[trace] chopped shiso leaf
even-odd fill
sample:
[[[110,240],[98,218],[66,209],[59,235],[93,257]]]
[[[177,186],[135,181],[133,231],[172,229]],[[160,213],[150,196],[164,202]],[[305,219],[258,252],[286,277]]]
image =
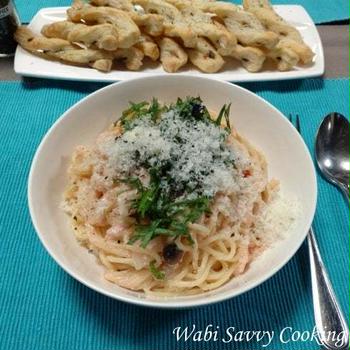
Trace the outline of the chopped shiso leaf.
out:
[[[154,260],[150,262],[149,266],[149,270],[156,279],[160,280],[164,280],[165,278],[165,273],[158,268],[156,267],[155,262],[156,264],[155,260]]]
[[[129,130],[133,128],[133,122],[138,119],[149,116],[155,123],[163,109],[161,107],[157,99],[153,98],[150,104],[145,101],[137,103],[130,102],[130,107],[122,113],[122,118],[121,116],[120,122],[123,127],[124,131]]]
[[[229,119],[231,104],[226,105],[225,103],[221,109],[215,122],[216,125],[220,126],[222,122],[222,118],[224,117],[225,118],[226,126],[228,129],[229,130],[231,129],[230,125],[230,121]]]

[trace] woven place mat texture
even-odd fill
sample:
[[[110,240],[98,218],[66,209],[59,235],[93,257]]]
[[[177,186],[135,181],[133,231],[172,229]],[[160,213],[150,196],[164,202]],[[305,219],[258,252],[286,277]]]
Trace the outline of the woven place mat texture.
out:
[[[26,189],[29,170],[34,153],[42,138],[53,123],[67,108],[102,85],[83,83],[46,81],[30,79],[23,83],[15,82],[0,83],[0,175],[0,259],[0,328],[1,332],[0,349],[35,350],[49,349],[90,350],[161,350],[165,349],[190,350],[255,350],[259,349],[278,350],[315,350],[320,348],[315,342],[292,342],[283,345],[278,339],[279,331],[287,326],[300,331],[307,330],[311,332],[314,326],[307,248],[304,244],[293,259],[273,277],[258,287],[238,297],[222,303],[190,310],[161,310],[144,308],[122,303],[94,292],[73,279],[60,268],[45,251],[38,239],[31,223],[27,206]],[[314,80],[243,85],[270,102],[286,114],[299,113],[301,118],[304,138],[312,154],[315,133],[323,116],[330,111],[339,111],[347,116],[349,103],[349,80]],[[314,226],[322,253],[337,295],[344,312],[349,309],[349,245],[348,208],[340,193],[318,175],[319,195]],[[173,332],[174,328],[195,325],[197,330],[203,329],[210,324],[222,334],[230,325],[238,330],[260,330],[275,331],[275,337],[271,345],[263,349],[264,342],[234,342],[225,344],[219,341],[199,342],[181,340],[177,342]]]
[[[275,0],[271,2],[274,4],[300,5],[304,7],[310,15],[316,24],[349,19],[349,2],[346,0],[334,0],[330,1],[326,0]],[[15,4],[19,12],[20,18],[23,23],[28,23],[39,9],[47,7],[53,7],[70,6],[72,1],[68,0],[14,0]],[[233,0],[228,2],[240,4],[241,0]]]

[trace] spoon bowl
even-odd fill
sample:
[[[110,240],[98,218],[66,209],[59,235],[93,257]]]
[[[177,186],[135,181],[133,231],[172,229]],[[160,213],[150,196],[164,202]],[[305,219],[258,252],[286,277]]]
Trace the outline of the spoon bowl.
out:
[[[328,181],[338,186],[349,200],[349,122],[341,113],[334,112],[327,115],[322,122],[317,132],[315,150],[317,163],[321,173]]]

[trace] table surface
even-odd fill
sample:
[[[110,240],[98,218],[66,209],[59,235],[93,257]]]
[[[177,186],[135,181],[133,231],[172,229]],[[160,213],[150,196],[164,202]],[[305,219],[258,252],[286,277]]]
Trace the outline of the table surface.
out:
[[[339,25],[318,25],[317,27],[323,44],[325,56],[325,73],[324,78],[345,78],[349,77],[349,26],[346,24],[341,24]],[[22,78],[18,75],[16,75],[13,69],[13,57],[8,58],[0,58],[0,80],[19,80]]]

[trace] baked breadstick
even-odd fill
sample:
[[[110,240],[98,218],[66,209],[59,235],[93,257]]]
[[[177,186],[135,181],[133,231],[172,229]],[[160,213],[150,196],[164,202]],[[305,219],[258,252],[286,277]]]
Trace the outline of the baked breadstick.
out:
[[[286,71],[290,70],[298,64],[299,58],[298,54],[294,51],[286,47],[282,47],[278,44],[275,48],[270,51],[266,52],[267,57],[268,57],[275,61],[277,65],[278,70],[281,71]]]
[[[299,58],[297,63],[299,62],[302,64],[309,64],[313,61],[314,54],[310,47],[303,43],[299,43],[293,40],[289,39],[280,39],[280,41],[276,47],[276,48],[284,50],[289,50],[294,52],[298,57]]]
[[[125,49],[119,49],[115,51],[109,51],[89,49],[82,49],[75,46],[65,40],[56,38],[49,38],[36,36],[27,28],[22,26],[18,28],[15,34],[15,38],[22,47],[35,54],[45,58],[57,59],[67,63],[83,65],[87,65],[99,70],[107,72],[111,70],[114,59],[123,59],[123,60],[128,70],[138,70],[142,65],[142,61],[145,55],[137,48],[133,47]]]
[[[171,37],[177,37],[181,39],[185,47],[196,47],[196,42],[197,36],[186,22],[183,17],[180,11],[174,6],[162,0],[132,0],[133,4],[136,5],[142,6],[146,13],[158,14],[164,18],[164,35]]]
[[[88,2],[92,5],[97,6],[107,6],[111,7],[124,11],[130,12],[134,11],[134,7],[131,1],[129,0],[91,0]]]
[[[291,69],[297,65],[299,58],[294,51],[284,47],[280,47],[280,43],[277,43],[277,45],[270,49],[265,48],[261,46],[261,49],[254,47],[238,45],[231,56],[241,61],[242,65],[246,69],[250,72],[257,72],[261,70],[265,61],[267,57],[271,58],[277,65],[277,69],[281,71],[286,71]]]
[[[245,9],[255,15],[267,29],[278,34],[280,39],[278,47],[280,49],[285,48],[294,51],[299,57],[299,61],[304,64],[312,62],[314,54],[310,48],[305,43],[301,35],[297,29],[290,25],[274,11],[268,0],[243,0],[243,5]]]
[[[116,27],[110,24],[104,24],[89,26],[82,24],[78,24],[67,21],[60,21],[48,25],[44,25],[41,31],[43,35],[49,38],[59,38],[67,40],[71,42],[82,44],[88,47],[95,46],[101,49],[111,51],[115,51],[118,46],[118,33]]]
[[[95,7],[85,4],[76,1],[71,8],[66,11],[69,19],[74,22],[81,22],[89,24],[101,24],[108,23],[114,25],[118,32],[118,47],[123,48],[129,48],[138,42],[141,33],[138,27],[126,12],[112,8],[106,7]]]
[[[187,49],[188,56],[191,63],[197,67],[202,71],[206,73],[213,73],[217,72],[221,69],[225,62],[212,45],[208,41],[203,38],[198,38],[197,45],[196,49]]]
[[[124,61],[126,68],[130,70],[135,71],[140,69],[143,63],[144,54],[141,50],[135,47],[131,47],[131,48],[122,49],[118,49],[118,50],[114,52],[114,57],[117,59],[121,59]]]
[[[146,33],[152,36],[159,36],[163,33],[164,29],[164,25],[163,24],[164,20],[162,16],[155,14],[140,14],[136,12],[130,12],[128,14],[133,21]]]
[[[111,69],[112,63],[114,57],[113,53],[107,51],[88,49],[81,49],[76,47],[66,40],[57,38],[50,38],[35,36],[27,27],[21,26],[15,31],[15,38],[22,47],[34,54],[44,58],[54,59],[73,64],[86,65],[96,68],[102,71],[108,71]]]
[[[216,22],[212,20],[212,16],[209,14],[204,12],[198,8],[192,5],[191,1],[185,0],[165,0],[170,3],[179,9],[184,18],[185,21],[190,27],[197,36],[207,38],[213,44],[220,55],[230,55],[233,49],[237,43],[237,40],[234,34],[227,30],[225,26],[219,27]]]
[[[142,34],[139,41],[135,46],[137,48],[141,50],[145,56],[150,58],[150,59],[154,61],[158,60],[160,53],[159,54],[159,49],[156,43],[148,35]]]
[[[271,5],[268,0],[243,0],[243,6],[245,10],[250,12],[256,16],[266,28],[268,28],[283,37],[299,42],[303,42],[302,37],[298,30],[290,25],[281,17],[276,13]]]
[[[167,37],[161,39],[158,43],[160,50],[160,60],[162,64],[165,71],[171,73],[175,72],[187,63],[188,57],[186,53],[182,47],[172,39]]]
[[[270,49],[274,47],[279,41],[277,34],[271,31],[267,31],[257,18],[252,14],[231,3],[223,2],[209,2],[201,0],[197,0],[193,3],[202,10],[206,12],[212,13],[219,17],[224,23],[227,29],[235,35],[240,44],[248,46],[253,46],[262,47]]]
[[[232,55],[235,59],[239,60],[245,69],[250,72],[257,72],[261,70],[265,61],[266,57],[265,53],[261,50],[257,48],[251,47],[245,47],[239,44],[238,44],[235,49]]]
[[[109,59],[101,59],[97,60],[91,64],[91,67],[97,70],[105,72],[109,72],[112,68],[113,61]]]
[[[137,10],[137,7],[134,6],[131,1],[127,0],[90,0],[90,4],[97,6],[106,6],[118,9],[127,12],[130,17],[144,32],[152,36],[160,36],[163,32],[163,17],[159,15],[155,14],[145,14],[143,10]]]

